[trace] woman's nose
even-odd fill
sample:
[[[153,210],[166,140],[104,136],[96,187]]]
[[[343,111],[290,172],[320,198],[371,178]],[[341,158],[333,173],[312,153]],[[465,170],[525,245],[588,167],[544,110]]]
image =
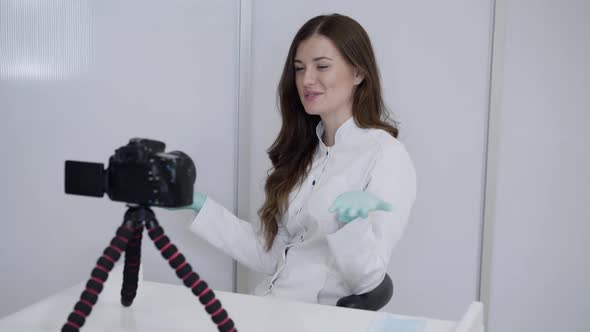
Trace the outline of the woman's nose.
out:
[[[304,85],[306,86],[315,84],[316,80],[316,76],[314,71],[311,69],[307,70],[305,70],[303,80]]]

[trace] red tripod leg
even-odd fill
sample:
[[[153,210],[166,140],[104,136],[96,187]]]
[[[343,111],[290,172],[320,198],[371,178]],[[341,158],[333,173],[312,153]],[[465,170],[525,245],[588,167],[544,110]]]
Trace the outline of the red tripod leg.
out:
[[[88,281],[85,289],[82,293],[72,312],[68,317],[67,321],[62,328],[61,332],[77,332],[84,325],[86,318],[90,315],[92,308],[96,303],[99,295],[103,288],[103,284],[106,282],[109,273],[120,256],[125,249],[135,230],[126,224],[118,228],[116,235],[111,241],[109,246],[105,248],[102,255],[98,260],[96,266],[92,271],[91,276]]]
[[[122,305],[127,307],[131,305],[137,293],[138,283],[138,277],[141,259],[141,248],[143,225],[139,224],[140,226],[136,228],[134,233],[125,251],[125,260],[123,274],[123,282],[121,292],[121,301]]]
[[[220,332],[238,332],[234,326],[234,322],[223,308],[220,302],[204,280],[200,279],[199,275],[192,270],[192,268],[185,258],[171,242],[155,219],[146,221],[146,226],[149,235],[163,256],[169,263],[172,268],[176,271],[176,275],[183,281],[184,285],[190,288],[193,294],[197,296],[211,317]]]

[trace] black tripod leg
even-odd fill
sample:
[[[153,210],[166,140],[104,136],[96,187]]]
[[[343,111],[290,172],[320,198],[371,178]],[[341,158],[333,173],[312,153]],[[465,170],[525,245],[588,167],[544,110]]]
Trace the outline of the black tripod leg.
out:
[[[76,304],[73,311],[68,317],[67,321],[62,328],[61,332],[77,332],[85,323],[86,317],[90,315],[92,308],[96,303],[99,295],[103,288],[103,284],[106,282],[109,273],[118,259],[119,259],[121,254],[126,248],[135,230],[127,225],[124,225],[118,228],[116,235],[111,241],[109,246],[103,251],[103,255],[98,259],[96,267],[92,271],[91,276],[86,285],[86,289],[82,293],[79,300]]]
[[[140,267],[141,255],[141,247],[143,227],[142,223],[136,223],[136,227],[133,236],[129,242],[126,250],[125,251],[125,260],[123,274],[123,283],[121,291],[121,301],[122,305],[127,307],[131,305],[136,295],[138,286],[138,276]]]
[[[158,224],[155,218],[146,221],[146,228],[150,237],[162,254],[165,259],[167,259],[171,267],[176,270],[176,275],[182,280],[185,286],[189,287],[202,303],[220,332],[237,332],[234,323],[222,306],[220,302],[204,280],[200,279],[199,275],[193,271],[183,255],[178,251],[175,245],[171,243],[169,239],[165,234],[163,229]]]

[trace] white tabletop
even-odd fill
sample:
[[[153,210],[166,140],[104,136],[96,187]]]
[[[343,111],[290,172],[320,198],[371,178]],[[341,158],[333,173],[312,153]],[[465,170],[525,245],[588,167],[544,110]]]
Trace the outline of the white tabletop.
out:
[[[371,332],[454,332],[457,322],[394,315],[385,313],[287,301],[219,291],[214,292],[233,320],[238,331],[247,332],[283,331],[304,332],[308,331]],[[202,305],[189,289],[181,285],[172,285],[153,282],[140,281],[137,297],[131,307],[123,307],[120,303],[119,291],[121,286],[121,279],[114,270],[103,291],[81,331],[192,331],[218,331]],[[27,331],[60,331],[68,316],[84,288],[85,281],[77,285],[53,295],[20,311],[0,319],[0,331],[22,332]]]

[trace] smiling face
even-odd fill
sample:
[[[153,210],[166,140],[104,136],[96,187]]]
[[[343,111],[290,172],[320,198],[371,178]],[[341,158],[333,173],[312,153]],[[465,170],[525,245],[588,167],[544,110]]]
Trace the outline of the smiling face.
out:
[[[309,38],[302,41],[297,48],[294,63],[296,86],[300,100],[308,114],[319,115],[323,118],[327,116],[351,116],[354,90],[362,81],[362,75],[357,75],[355,70],[344,58],[331,40],[321,35],[314,34]]]

